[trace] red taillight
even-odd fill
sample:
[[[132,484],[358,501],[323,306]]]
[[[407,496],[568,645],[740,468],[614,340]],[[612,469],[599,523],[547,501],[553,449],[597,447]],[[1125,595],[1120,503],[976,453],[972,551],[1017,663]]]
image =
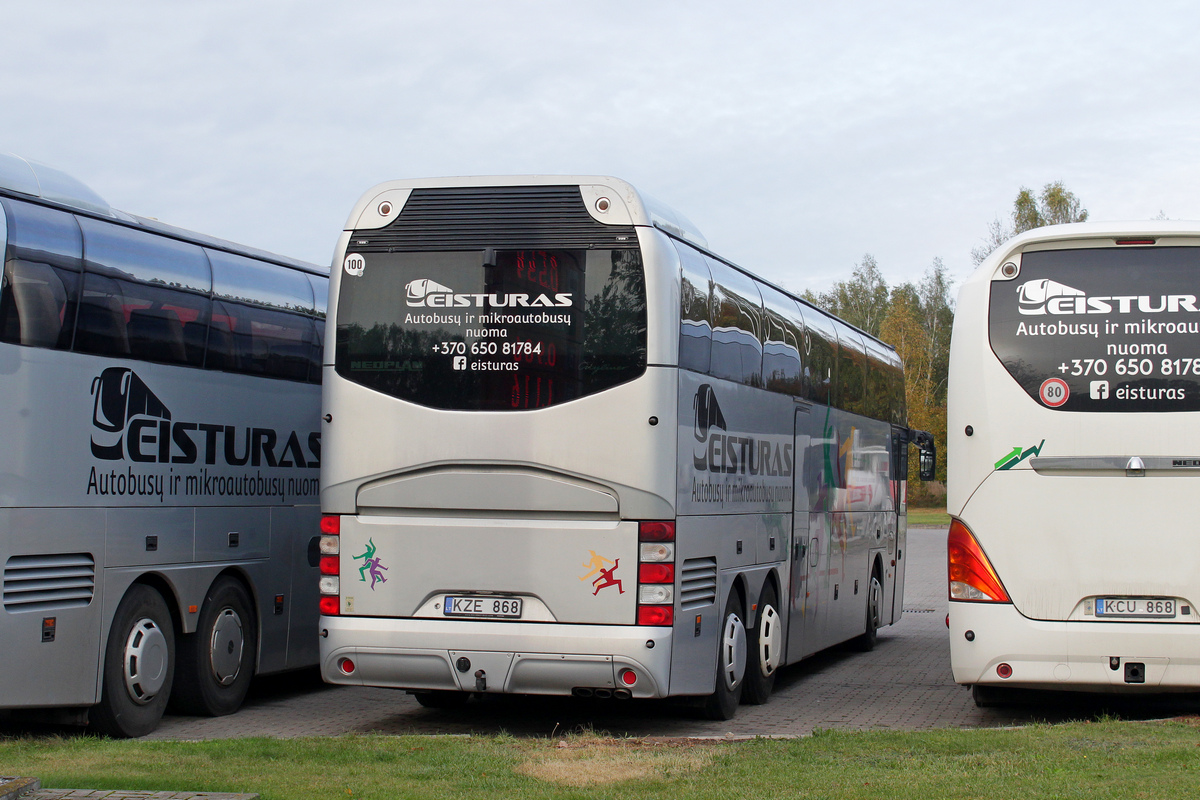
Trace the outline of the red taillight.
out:
[[[639,567],[638,579],[640,583],[657,584],[665,584],[674,583],[675,572],[673,563],[641,563]]]
[[[668,626],[673,625],[673,606],[667,605],[639,605],[638,612],[637,624],[651,626]]]
[[[319,610],[321,615],[328,616],[333,616],[340,615],[340,604],[338,596],[321,596],[319,599]]]
[[[340,535],[340,516],[334,515],[321,516],[320,525],[320,529],[321,533],[329,535]]]
[[[632,687],[636,684],[638,678],[636,673],[631,669],[622,669],[619,676],[621,681],[624,685]]]
[[[1120,238],[1115,240],[1116,245],[1152,245],[1156,244],[1156,239],[1152,238]]]
[[[1010,599],[997,574],[975,538],[963,523],[954,518],[951,523],[947,540],[949,593],[951,600],[1009,603]]]
[[[652,541],[673,542],[675,539],[675,523],[672,519],[667,521],[639,521],[639,541],[645,542]]]
[[[319,570],[321,574],[328,575],[339,575],[339,556],[321,556],[319,563]]]

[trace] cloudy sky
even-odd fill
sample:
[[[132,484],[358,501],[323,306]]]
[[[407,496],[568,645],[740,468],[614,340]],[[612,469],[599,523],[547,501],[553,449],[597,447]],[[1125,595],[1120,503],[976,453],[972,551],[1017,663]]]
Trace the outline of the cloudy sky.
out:
[[[1063,180],[1096,219],[1200,218],[1200,45],[1200,5],[1184,2],[1032,2],[780,3],[474,0],[318,2],[95,2],[5,0],[0,9],[0,149],[61,168],[81,179],[117,208],[325,265],[356,197],[381,180],[442,175],[530,173],[612,174],[624,178],[694,220],[716,252],[793,290],[828,288],[871,252],[890,283],[919,278],[935,256],[961,279],[992,218],[1007,214],[1018,188]]]

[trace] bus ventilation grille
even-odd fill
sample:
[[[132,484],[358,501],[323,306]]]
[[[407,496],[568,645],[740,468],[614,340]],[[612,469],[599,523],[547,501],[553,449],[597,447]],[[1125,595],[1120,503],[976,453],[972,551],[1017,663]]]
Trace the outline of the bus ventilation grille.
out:
[[[717,560],[713,557],[686,559],[682,564],[681,579],[681,609],[688,610],[714,604],[717,597]]]
[[[589,216],[578,186],[517,186],[509,187],[414,188],[400,215],[392,224],[382,229],[354,231],[351,248],[359,252],[463,250],[488,248],[511,249],[531,247],[554,248],[590,248],[628,249],[637,247],[636,232],[632,226],[605,225]]]
[[[6,611],[43,611],[87,606],[94,596],[95,582],[95,567],[93,555],[86,553],[16,556],[8,558],[3,575],[3,604]]]

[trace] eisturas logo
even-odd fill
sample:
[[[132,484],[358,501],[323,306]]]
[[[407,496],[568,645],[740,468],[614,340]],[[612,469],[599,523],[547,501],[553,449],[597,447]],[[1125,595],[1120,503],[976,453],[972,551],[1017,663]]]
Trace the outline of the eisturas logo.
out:
[[[727,424],[711,384],[701,384],[694,398],[694,438],[707,446],[693,454],[693,465],[696,470],[724,474],[758,475],[788,477],[793,473],[793,442],[779,443],[753,437],[716,433],[715,429],[727,432]]]
[[[273,428],[237,427],[223,424],[174,421],[169,409],[130,368],[108,367],[92,381],[90,392],[94,398],[91,452],[97,458],[110,461],[128,459],[134,462],[168,464],[217,464],[312,468],[320,466],[320,433],[311,431],[307,436],[307,453],[301,444],[299,432],[290,431],[282,447],[278,446],[282,436]]]
[[[1082,290],[1048,279],[1039,279],[1026,282],[1017,287],[1020,315],[1077,315],[1086,314],[1137,313],[1157,313],[1200,312],[1197,306],[1197,296],[1189,294],[1148,296],[1139,295],[1090,296]]]
[[[541,294],[534,296],[524,293],[499,294],[495,293],[456,293],[451,289],[430,279],[426,278],[412,281],[406,285],[406,302],[409,307],[453,308],[477,307],[506,308],[571,307],[573,302],[571,293],[556,293],[552,295]]]

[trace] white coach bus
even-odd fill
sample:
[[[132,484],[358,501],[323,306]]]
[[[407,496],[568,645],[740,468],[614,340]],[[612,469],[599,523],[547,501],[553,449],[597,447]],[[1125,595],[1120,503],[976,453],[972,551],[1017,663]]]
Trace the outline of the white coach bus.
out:
[[[1200,531],[1191,509],[1200,472],[1200,438],[1189,426],[1200,414],[1200,233],[1195,223],[1155,222],[1124,225],[1091,223],[1038,229],[1007,242],[961,287],[952,341],[949,387],[949,619],[953,673],[957,683],[972,685],[981,706],[1005,700],[1004,687],[1102,691],[1200,690],[1200,549],[1195,544]]]
[[[778,667],[850,638],[871,647],[878,627],[900,618],[904,569],[907,444],[902,366],[893,349],[715,256],[689,222],[612,177],[530,177],[396,181],[368,190],[350,215],[335,258],[323,390],[321,665],[326,681],[410,689],[425,706],[449,706],[479,692],[651,698],[696,695],[712,717],[729,718],[741,702],[766,702]]]
[[[319,428],[319,371],[328,270],[182,230],[112,209],[85,186],[57,170],[0,154],[0,246],[4,259],[0,301],[0,431],[0,566],[3,570],[3,611],[0,615],[0,710],[31,709],[35,719],[89,723],[112,736],[140,736],[154,729],[169,701],[186,714],[226,714],[239,708],[252,676],[316,663]]]

